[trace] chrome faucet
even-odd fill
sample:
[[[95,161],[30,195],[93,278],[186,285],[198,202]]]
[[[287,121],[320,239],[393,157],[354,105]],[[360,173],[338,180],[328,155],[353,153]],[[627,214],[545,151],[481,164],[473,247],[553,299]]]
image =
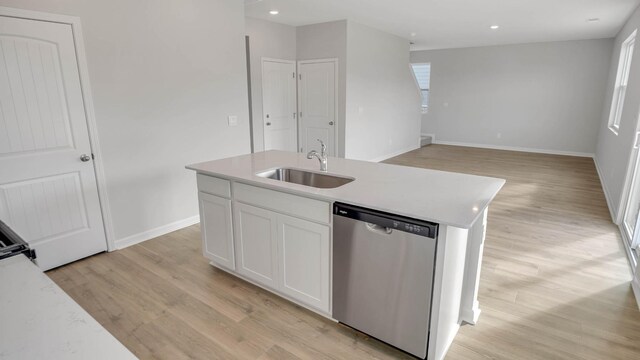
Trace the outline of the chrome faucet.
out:
[[[326,172],[327,170],[327,163],[326,146],[322,140],[318,139],[316,140],[321,143],[321,152],[319,155],[316,150],[314,150],[310,151],[307,155],[307,159],[311,159],[315,156],[320,162],[320,170]]]

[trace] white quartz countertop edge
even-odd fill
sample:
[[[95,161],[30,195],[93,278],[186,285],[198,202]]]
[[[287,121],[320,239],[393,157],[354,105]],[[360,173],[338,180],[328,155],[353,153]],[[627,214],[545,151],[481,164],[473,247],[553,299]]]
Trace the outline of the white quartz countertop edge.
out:
[[[412,218],[466,229],[471,228],[505,183],[503,179],[403,166],[329,157],[329,169],[325,174],[356,178],[353,182],[333,189],[323,189],[260,177],[257,173],[281,167],[294,168],[320,173],[317,159],[308,160],[304,154],[280,151],[268,151],[187,165],[186,168],[202,174],[297,195],[328,201],[336,201]],[[465,184],[462,188],[456,186],[460,183]],[[394,181],[386,183],[378,179]],[[430,180],[438,184],[428,185]]]
[[[94,319],[23,254],[0,260],[0,359],[106,359],[137,359],[134,355]]]

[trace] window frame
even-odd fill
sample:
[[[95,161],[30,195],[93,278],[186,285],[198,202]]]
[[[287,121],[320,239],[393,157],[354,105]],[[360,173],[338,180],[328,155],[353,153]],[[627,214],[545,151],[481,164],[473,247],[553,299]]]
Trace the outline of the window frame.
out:
[[[633,59],[633,53],[635,49],[635,43],[637,32],[636,28],[621,45],[620,53],[615,84],[613,92],[608,124],[609,129],[615,134],[618,135],[622,116],[630,72]]]
[[[431,62],[417,62],[415,63],[410,63],[410,69],[412,74],[421,99],[421,103],[420,107],[421,109],[421,113],[424,114],[428,113],[429,105],[429,97],[427,97],[427,106],[423,105],[424,100],[423,91],[430,93],[431,66]],[[421,88],[414,70],[414,65],[429,65],[429,88],[425,89]]]

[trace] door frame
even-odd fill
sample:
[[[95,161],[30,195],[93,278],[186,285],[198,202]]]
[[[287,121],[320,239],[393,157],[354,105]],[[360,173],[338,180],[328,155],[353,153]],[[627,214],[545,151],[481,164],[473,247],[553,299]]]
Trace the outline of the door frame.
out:
[[[116,250],[112,219],[110,209],[106,184],[106,179],[99,140],[94,106],[89,78],[89,74],[87,62],[80,18],[75,16],[64,15],[0,6],[0,16],[23,19],[67,24],[71,26],[76,55],[80,83],[91,150],[94,158],[93,164],[104,230],[108,251]]]
[[[635,270],[639,260],[633,253],[634,239],[628,237],[624,219],[631,202],[631,192],[635,181],[640,179],[640,147],[635,146],[640,140],[640,112],[636,118],[635,132],[636,131],[633,141],[629,149],[629,157],[623,186],[622,193],[616,215],[613,221],[618,227],[621,234],[623,245],[633,272]],[[636,221],[636,228],[640,225]]]
[[[339,89],[339,63],[338,58],[322,58],[324,59],[301,60],[297,62],[296,72],[300,77],[300,66],[305,64],[322,63],[333,62],[335,67],[334,94],[334,120],[335,124],[334,129],[334,156],[339,157],[338,153],[339,145],[339,139],[338,135],[339,133],[338,129],[340,125],[339,116],[339,101],[338,103],[339,95],[338,93]],[[298,121],[298,147],[300,146],[301,140],[302,121],[300,115],[300,87],[296,85],[297,89],[296,97],[297,99]]]
[[[290,64],[294,66],[295,86],[295,102],[294,100],[296,119],[295,117],[296,151],[299,146],[299,138],[298,134],[299,130],[298,103],[298,91],[297,80],[298,72],[297,65],[295,60],[288,60],[265,57],[261,57],[261,80],[262,114],[261,123],[262,121],[263,137],[263,149],[264,151],[266,142],[265,115],[265,94],[265,75],[264,68],[265,62],[274,62],[279,63]]]
[[[634,143],[630,148],[629,157],[624,180],[621,199],[614,219],[613,217],[613,222],[619,226],[623,226],[625,213],[629,204],[629,198],[632,186],[636,171],[636,166],[638,159],[639,152]],[[635,142],[637,134],[634,138]]]

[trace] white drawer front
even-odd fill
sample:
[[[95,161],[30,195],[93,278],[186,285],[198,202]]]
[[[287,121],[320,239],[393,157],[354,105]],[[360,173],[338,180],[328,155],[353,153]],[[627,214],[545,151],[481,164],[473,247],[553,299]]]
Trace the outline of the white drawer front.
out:
[[[230,182],[227,180],[201,174],[197,174],[197,182],[198,190],[205,193],[216,195],[228,198],[231,198]]]
[[[238,201],[268,209],[274,210],[281,213],[326,224],[330,223],[331,211],[330,203],[323,201],[308,198],[272,190],[239,183],[234,183],[234,199]]]

